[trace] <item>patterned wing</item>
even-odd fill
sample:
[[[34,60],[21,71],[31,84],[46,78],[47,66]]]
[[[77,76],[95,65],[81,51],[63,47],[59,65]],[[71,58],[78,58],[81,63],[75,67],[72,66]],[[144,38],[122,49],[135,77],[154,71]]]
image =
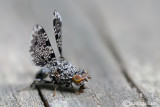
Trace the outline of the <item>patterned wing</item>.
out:
[[[55,37],[58,49],[61,57],[63,57],[62,54],[62,21],[61,17],[57,11],[55,10],[53,14],[53,26],[55,34]]]
[[[31,55],[33,59],[32,59],[35,65],[43,67],[43,66],[52,67],[50,66],[55,66],[56,62],[56,59],[55,54],[52,48],[48,37],[45,31],[40,25],[35,25],[37,26],[34,26],[32,33],[31,47],[30,48]]]

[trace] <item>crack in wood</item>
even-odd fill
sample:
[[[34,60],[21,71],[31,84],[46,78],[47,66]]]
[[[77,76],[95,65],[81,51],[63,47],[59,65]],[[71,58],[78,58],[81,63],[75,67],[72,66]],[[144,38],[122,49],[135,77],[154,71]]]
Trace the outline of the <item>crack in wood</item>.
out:
[[[88,92],[89,90],[92,95],[92,97],[95,101],[97,105],[97,107],[100,107],[101,104],[100,103],[98,100],[98,97],[97,99],[96,94],[93,94],[93,90],[92,89],[88,87]]]
[[[50,107],[49,103],[48,102],[43,95],[39,87],[37,86],[34,87],[38,90],[38,93],[45,107]]]
[[[104,42],[108,47],[111,52],[115,58],[116,62],[117,61],[122,72],[122,73],[126,79],[132,89],[135,88],[136,88],[137,93],[143,95],[141,97],[143,102],[144,101],[145,102],[147,107],[151,107],[151,105],[149,105],[149,102],[147,98],[144,94],[134,82],[130,76],[128,75],[127,70],[123,61],[120,55],[119,56],[119,52],[118,52],[116,47],[112,41],[112,39],[108,36],[103,37],[105,36],[101,36],[103,42],[105,40],[108,42]]]
[[[106,34],[106,29],[105,29],[101,26],[97,26],[95,25],[95,27],[97,30],[100,36],[99,36],[102,40],[107,46],[115,59],[117,63],[118,64],[119,64],[120,69],[122,72],[122,73],[132,89],[135,88],[136,88],[137,93],[142,95],[141,97],[143,102],[144,101],[147,105],[147,107],[151,107],[151,105],[149,105],[149,102],[147,98],[144,94],[138,87],[130,77],[127,73],[127,70],[121,57],[119,54],[119,52],[118,52],[116,47],[113,42],[113,41],[107,33],[107,37]],[[95,24],[95,22],[94,20],[91,20],[92,23]]]
[[[136,90],[138,94],[142,94],[142,101],[144,101],[147,105],[147,107],[151,107],[151,105],[149,105],[149,102],[147,98],[144,94],[138,87],[130,77],[127,73],[127,70],[123,61],[117,50],[116,46],[114,45],[113,41],[107,33],[107,37],[106,34],[105,32],[104,34],[104,28],[103,28],[100,26],[94,26],[96,27],[99,34],[100,35],[101,35],[100,37],[104,43],[105,44],[106,44],[112,54],[115,59],[117,63],[118,64],[119,64],[120,69],[122,72],[122,73],[126,79],[132,89],[135,88],[136,88]],[[92,21],[93,23],[93,20]],[[103,29],[100,29],[101,28]]]
[[[18,100],[14,94],[12,93],[13,98],[16,100],[18,107],[21,107],[19,103],[18,104]]]
[[[91,21],[97,30],[100,36],[99,36],[102,40],[104,43],[105,44],[107,45],[110,51],[113,55],[113,56],[118,64],[119,64],[120,68],[122,72],[122,73],[126,79],[132,89],[135,88],[136,88],[136,90],[138,94],[142,94],[142,101],[144,101],[147,105],[147,107],[151,107],[151,105],[149,105],[149,102],[146,96],[145,95],[138,87],[130,77],[127,73],[127,70],[123,61],[117,50],[116,46],[114,45],[113,41],[109,35],[110,34],[106,34],[106,29],[103,29],[106,27],[98,26],[97,27],[98,23],[97,25],[95,20],[91,20]],[[100,13],[99,16],[100,17],[101,17]],[[90,19],[92,19],[91,17]]]

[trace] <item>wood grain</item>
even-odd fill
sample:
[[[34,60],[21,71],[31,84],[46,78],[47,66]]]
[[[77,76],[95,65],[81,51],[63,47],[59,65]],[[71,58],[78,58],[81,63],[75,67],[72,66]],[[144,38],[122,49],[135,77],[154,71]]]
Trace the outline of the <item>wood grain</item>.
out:
[[[137,1],[130,1],[124,0],[120,2],[116,1],[111,2],[107,1],[100,0],[102,1],[95,2],[95,7],[99,7],[96,9],[92,8],[88,9],[83,8],[83,12],[86,12],[94,25],[96,25],[102,38],[107,45],[109,44],[112,52],[116,58],[122,68],[120,69],[124,70],[124,75],[126,75],[132,85],[131,86],[137,89],[147,101],[149,104],[153,103],[153,106],[160,106],[160,94],[159,85],[160,79],[159,81],[160,76],[159,69],[159,50],[160,44],[159,20],[160,15],[159,10],[159,1],[146,1],[142,0],[141,2]],[[103,24],[98,25],[99,21],[96,21],[98,16]],[[92,18],[93,12],[96,14],[96,18]],[[89,2],[84,4],[89,6]],[[82,5],[84,3],[81,3],[81,7]],[[107,31],[106,29],[107,26]]]
[[[0,106],[3,107],[44,107],[44,105],[36,89],[28,89],[24,91],[18,93],[17,91],[22,89],[28,87],[32,81],[34,77],[34,72],[35,68],[33,68],[31,63],[30,63],[28,51],[29,45],[30,32],[32,25],[33,21],[35,24],[35,20],[32,18],[32,14],[29,12],[29,8],[17,11],[17,7],[19,10],[21,7],[20,5],[18,6],[14,4],[9,1],[1,1],[0,4],[0,15],[1,13],[0,21],[1,25],[0,26],[1,31],[0,34],[0,51],[1,49],[0,56]],[[23,5],[27,5],[27,2],[19,0],[20,4]],[[23,18],[23,14],[21,14],[25,12],[27,14],[25,18]]]
[[[151,102],[157,102],[153,106],[158,107],[159,101],[159,55],[159,21],[158,2],[154,1],[130,1],[125,0],[121,1],[116,0],[112,1],[100,0],[99,1],[93,0],[92,2],[88,0],[82,1],[75,0],[65,1],[56,1],[32,0],[28,1],[23,0],[5,1],[0,1],[0,11],[1,15],[0,20],[1,25],[0,26],[1,31],[0,34],[0,61],[0,107],[15,107],[19,106],[26,107],[50,107],[76,107],[74,106],[83,107],[123,107],[123,101],[138,102],[144,102],[148,104]],[[52,26],[52,14],[55,9],[59,11],[63,20],[63,50],[65,58],[77,67],[88,70],[92,77],[92,78],[88,83],[88,87],[85,92],[78,95],[74,92],[72,88],[68,88],[62,87],[57,89],[56,96],[53,98],[54,84],[38,84],[36,88],[29,88],[20,92],[16,92],[19,90],[29,86],[34,79],[34,75],[40,68],[31,64],[29,51],[30,39],[32,28],[35,24],[39,24],[44,27],[49,37],[57,57],[59,57],[58,51],[54,37]],[[78,86],[74,88],[78,90]],[[132,105],[135,106],[142,106],[140,105]]]

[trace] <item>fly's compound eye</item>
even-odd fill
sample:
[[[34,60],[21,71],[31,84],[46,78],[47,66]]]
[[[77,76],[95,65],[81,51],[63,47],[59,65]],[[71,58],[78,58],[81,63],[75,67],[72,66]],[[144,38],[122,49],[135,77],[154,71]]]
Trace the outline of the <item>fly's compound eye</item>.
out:
[[[82,77],[76,74],[76,76],[75,74],[72,79],[75,83],[79,83],[84,79]]]

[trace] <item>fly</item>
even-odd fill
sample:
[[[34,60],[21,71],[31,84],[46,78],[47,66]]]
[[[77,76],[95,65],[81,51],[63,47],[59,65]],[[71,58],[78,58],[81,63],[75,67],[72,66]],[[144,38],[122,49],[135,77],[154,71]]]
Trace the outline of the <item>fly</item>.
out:
[[[59,58],[56,58],[55,54],[48,37],[44,29],[44,28],[39,25],[38,24],[34,26],[32,33],[32,37],[30,50],[32,58],[33,63],[37,66],[43,67],[42,68],[42,69],[38,71],[35,77],[35,79],[31,85],[31,87],[37,83],[37,82],[46,83],[54,83],[55,87],[55,90],[53,95],[55,96],[57,86],[64,85],[67,87],[71,86],[78,95],[80,91],[81,92],[83,92],[83,89],[85,89],[85,84],[91,77],[89,76],[87,71],[82,69],[78,69],[65,59],[62,53],[62,19],[59,13],[55,10],[53,13],[53,28],[55,36],[57,46],[60,56]],[[72,83],[80,87],[79,88],[79,92],[77,91],[74,89]],[[49,77],[49,81],[45,80],[45,79]]]

